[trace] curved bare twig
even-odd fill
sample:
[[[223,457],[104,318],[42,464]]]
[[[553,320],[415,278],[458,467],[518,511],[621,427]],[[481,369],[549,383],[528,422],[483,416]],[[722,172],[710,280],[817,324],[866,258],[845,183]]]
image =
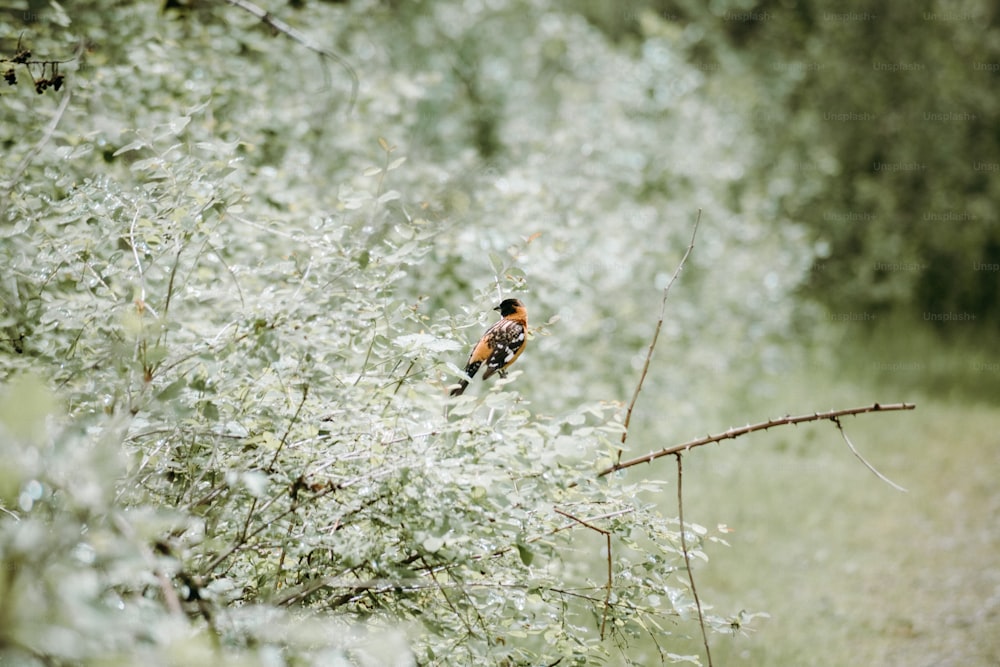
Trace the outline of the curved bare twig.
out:
[[[618,460],[620,460],[628,434],[630,419],[648,371],[652,357],[665,316],[666,303],[670,289],[678,277],[694,247],[696,235],[700,221],[701,210],[699,208],[688,247],[669,281],[663,291],[659,318],[655,328],[654,333],[648,348],[646,357],[640,377],[630,402],[627,408],[621,440],[621,446],[618,452]]]
[[[728,439],[733,439],[757,431],[765,430],[778,426],[815,421],[828,420],[836,421],[839,417],[874,412],[883,412],[915,409],[915,404],[909,403],[883,404],[875,403],[868,406],[795,416],[786,416],[739,428],[732,428],[720,434],[710,435],[684,443],[666,448],[622,462],[618,462],[598,472],[597,477],[603,476],[666,456],[688,450],[700,446]]]

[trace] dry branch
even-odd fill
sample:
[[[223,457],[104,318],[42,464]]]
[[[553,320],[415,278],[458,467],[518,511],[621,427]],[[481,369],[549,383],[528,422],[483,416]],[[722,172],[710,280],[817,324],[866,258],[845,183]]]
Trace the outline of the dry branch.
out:
[[[650,365],[652,357],[665,316],[666,304],[670,289],[678,277],[695,245],[695,240],[701,216],[701,210],[699,208],[689,244],[683,256],[663,291],[662,296],[660,314],[650,343],[642,370],[631,400],[627,408],[623,425],[624,427],[621,439],[621,446],[618,452],[618,462],[620,460],[628,434],[628,429],[632,413],[640,393]]]
[[[707,661],[709,667],[713,667],[708,636],[702,606],[697,590],[690,559],[690,554],[687,546],[683,510],[683,471],[682,456],[680,452],[676,454],[677,466],[677,490],[679,531],[680,535],[681,546],[693,598],[695,603]]]
[[[597,473],[598,477],[604,476],[631,467],[673,454],[681,453],[699,446],[739,437],[750,433],[769,429],[773,427],[814,421],[831,420],[836,422],[840,417],[875,412],[884,412],[915,409],[915,404],[906,403],[884,404],[875,403],[868,406],[795,416],[787,416],[773,419],[763,422],[738,428],[732,428],[720,434],[710,435],[684,443],[672,446],[610,466]]]

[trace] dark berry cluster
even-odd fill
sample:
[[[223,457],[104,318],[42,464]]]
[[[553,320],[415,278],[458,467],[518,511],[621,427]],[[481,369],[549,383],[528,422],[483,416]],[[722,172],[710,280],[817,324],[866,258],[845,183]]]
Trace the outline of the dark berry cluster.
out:
[[[63,86],[65,79],[64,75],[60,74],[54,63],[50,67],[51,75],[47,78],[41,78],[34,81],[36,93],[41,94],[50,87],[57,91]]]
[[[59,64],[63,61],[45,60],[32,60],[32,52],[28,49],[22,48],[19,40],[15,54],[9,58],[0,58],[0,63],[11,63],[2,73],[3,79],[9,86],[14,86],[18,83],[16,67],[21,65],[33,82],[36,93],[41,94],[50,88],[59,91],[65,83],[65,76],[59,72]],[[41,67],[41,76],[36,78],[34,71]]]

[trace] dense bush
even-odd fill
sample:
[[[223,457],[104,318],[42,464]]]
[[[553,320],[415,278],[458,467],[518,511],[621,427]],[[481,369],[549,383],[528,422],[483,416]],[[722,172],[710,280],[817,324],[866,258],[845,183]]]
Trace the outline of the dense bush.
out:
[[[722,373],[736,393],[785,362],[780,345],[792,319],[788,296],[812,262],[803,234],[743,179],[756,151],[739,110],[726,110],[700,70],[684,63],[672,31],[653,32],[634,52],[613,47],[580,17],[537,2],[499,2],[472,12],[466,2],[405,5],[308,3],[284,17],[356,67],[361,89],[352,106],[348,72],[225,4],[92,2],[0,17],[3,36],[23,35],[37,58],[68,58],[65,89],[40,95],[21,84],[4,90],[0,300],[3,470],[0,480],[0,657],[21,664],[140,662],[147,664],[553,664],[590,664],[615,659],[676,660],[670,636],[696,632],[676,521],[648,502],[666,476],[595,479],[594,472],[616,455],[622,411],[656,320],[661,290],[685,248],[696,211],[703,208],[702,239],[672,300],[657,360],[631,428],[629,446],[644,450],[667,444],[715,413]],[[535,335],[509,380],[488,383],[449,403],[445,390],[501,293],[528,301]],[[687,542],[699,559],[716,535],[691,523]],[[660,655],[638,656],[631,646],[638,635],[652,637]],[[611,531],[612,553],[602,553],[604,539],[569,516]],[[726,610],[708,624],[728,633]],[[613,587],[607,591],[606,557],[613,563]]]

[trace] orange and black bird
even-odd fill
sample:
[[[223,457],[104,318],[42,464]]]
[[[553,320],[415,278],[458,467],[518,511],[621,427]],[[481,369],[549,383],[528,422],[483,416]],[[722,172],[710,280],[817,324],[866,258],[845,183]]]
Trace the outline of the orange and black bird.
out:
[[[506,370],[521,354],[525,349],[527,330],[527,309],[519,299],[506,299],[493,309],[499,311],[501,318],[486,331],[472,350],[465,367],[466,378],[462,379],[457,387],[450,392],[452,396],[461,395],[484,362],[486,367],[482,377],[483,381],[496,372],[502,377],[506,377]]]

